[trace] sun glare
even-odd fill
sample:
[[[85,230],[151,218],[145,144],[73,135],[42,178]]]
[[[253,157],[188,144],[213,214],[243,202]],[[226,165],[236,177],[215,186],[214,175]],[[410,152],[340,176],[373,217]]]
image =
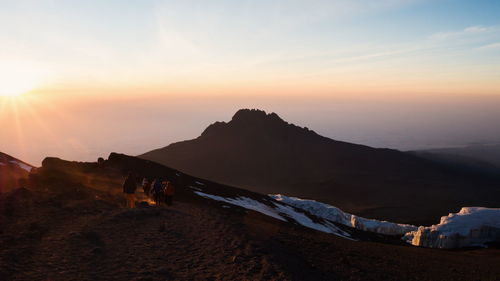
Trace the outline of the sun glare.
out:
[[[22,95],[32,89],[32,88],[26,86],[20,85],[15,85],[14,87],[2,85],[0,85],[0,96],[7,97],[18,97]]]
[[[5,64],[0,67],[0,97],[18,97],[34,89],[38,86],[41,81],[41,76],[39,72],[33,67],[24,63],[13,63],[9,64]]]
[[[37,80],[30,77],[9,77],[12,79],[7,80],[7,79],[0,81],[0,96],[7,97],[17,97],[22,95],[34,89],[37,85]]]
[[[32,89],[25,87],[4,87],[2,84],[0,87],[0,96],[3,97],[18,97]]]

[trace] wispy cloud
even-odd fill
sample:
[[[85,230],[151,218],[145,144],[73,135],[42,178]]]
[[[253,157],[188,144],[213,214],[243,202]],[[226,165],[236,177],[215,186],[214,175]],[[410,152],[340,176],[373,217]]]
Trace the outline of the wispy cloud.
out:
[[[52,14],[36,10],[24,16],[40,23],[36,26],[30,22],[18,20],[17,35],[13,35],[7,21],[0,16],[0,43],[2,47],[0,58],[16,57],[39,61],[51,66],[60,80],[72,81],[80,79],[87,84],[94,81],[125,86],[132,84],[155,85],[187,84],[207,80],[217,83],[237,83],[242,80],[251,79],[256,82],[278,80],[289,81],[316,76],[326,77],[332,74],[356,77],[361,72],[366,76],[389,72],[393,73],[400,69],[424,68],[432,74],[434,69],[461,65],[463,74],[467,65],[480,65],[484,69],[491,68],[493,53],[483,50],[497,50],[500,39],[500,25],[470,25],[425,35],[416,32],[412,35],[412,26],[398,26],[391,24],[401,17],[400,10],[405,9],[403,15],[413,11],[407,7],[419,8],[418,3],[431,0],[277,0],[261,1],[243,0],[239,1],[223,0],[206,1],[201,0],[165,1],[157,0],[137,5],[141,10],[136,12],[131,6],[126,16],[107,13],[93,15],[91,26],[86,14],[67,6],[59,9],[64,12]],[[94,13],[101,12],[104,8],[87,3],[87,11]],[[389,20],[378,20],[387,15]]]
[[[498,50],[496,49],[500,50],[500,42],[495,43],[489,44],[476,48],[478,49],[476,50]]]
[[[472,26],[467,27],[462,30],[454,31],[438,32],[433,34],[428,38],[436,40],[446,40],[455,39],[470,38],[487,35],[488,34],[498,34],[500,31],[500,26],[485,26],[478,25]]]

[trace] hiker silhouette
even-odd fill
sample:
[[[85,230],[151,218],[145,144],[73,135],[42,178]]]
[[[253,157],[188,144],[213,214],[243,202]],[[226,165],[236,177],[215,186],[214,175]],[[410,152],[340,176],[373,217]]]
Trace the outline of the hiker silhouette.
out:
[[[134,208],[135,206],[135,192],[137,188],[136,178],[133,174],[132,172],[129,172],[125,181],[123,185],[123,193],[126,195],[127,205],[128,208]]]

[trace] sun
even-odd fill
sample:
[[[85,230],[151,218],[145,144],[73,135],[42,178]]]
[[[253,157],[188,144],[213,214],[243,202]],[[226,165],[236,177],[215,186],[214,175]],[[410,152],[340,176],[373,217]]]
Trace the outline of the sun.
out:
[[[0,96],[5,97],[18,97],[32,90],[38,86],[38,79],[34,76],[27,73],[23,74],[24,73],[4,73],[4,77],[0,77]]]
[[[14,84],[10,85],[7,83],[5,84],[1,84],[0,87],[0,96],[5,97],[18,97],[28,92],[33,89],[32,85],[26,85],[28,84],[22,85],[16,85]]]
[[[0,97],[19,97],[24,94],[29,92],[37,87],[41,81],[41,76],[39,72],[33,67],[25,63],[21,63],[17,63],[3,64],[0,67]]]

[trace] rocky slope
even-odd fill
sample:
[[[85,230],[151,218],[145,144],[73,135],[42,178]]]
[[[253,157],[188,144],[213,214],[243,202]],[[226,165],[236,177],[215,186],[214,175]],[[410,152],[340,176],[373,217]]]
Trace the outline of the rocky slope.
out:
[[[379,149],[338,141],[323,137],[308,129],[289,124],[273,113],[269,114],[258,110],[239,110],[229,122],[217,122],[211,125],[196,139],[172,144],[166,147],[149,152],[139,157],[174,167],[180,170],[200,177],[266,194],[280,193],[303,198],[313,199],[333,205],[355,214],[367,217],[421,225],[437,223],[437,218],[451,211],[457,211],[463,206],[478,206],[495,207],[500,206],[500,179],[484,178],[476,174],[461,170],[457,171],[454,167],[415,156],[411,154],[389,149]]]
[[[30,178],[28,189],[19,189],[0,196],[0,280],[285,280],[495,280],[499,275],[500,252],[496,249],[457,251],[445,251],[411,247],[398,243],[389,236],[371,235],[364,232],[351,232],[359,241],[354,241],[335,235],[307,228],[286,217],[282,220],[240,207],[201,196],[197,192],[228,198],[249,198],[264,204],[265,196],[199,179],[154,163],[122,155],[113,154],[102,164],[69,162],[56,159],[46,159],[43,164]],[[177,193],[173,206],[156,208],[141,204],[139,209],[129,210],[122,208],[121,183],[127,170],[151,177],[165,176],[175,182]],[[310,217],[311,221],[321,223],[318,218]],[[139,194],[140,201],[147,198]]]

